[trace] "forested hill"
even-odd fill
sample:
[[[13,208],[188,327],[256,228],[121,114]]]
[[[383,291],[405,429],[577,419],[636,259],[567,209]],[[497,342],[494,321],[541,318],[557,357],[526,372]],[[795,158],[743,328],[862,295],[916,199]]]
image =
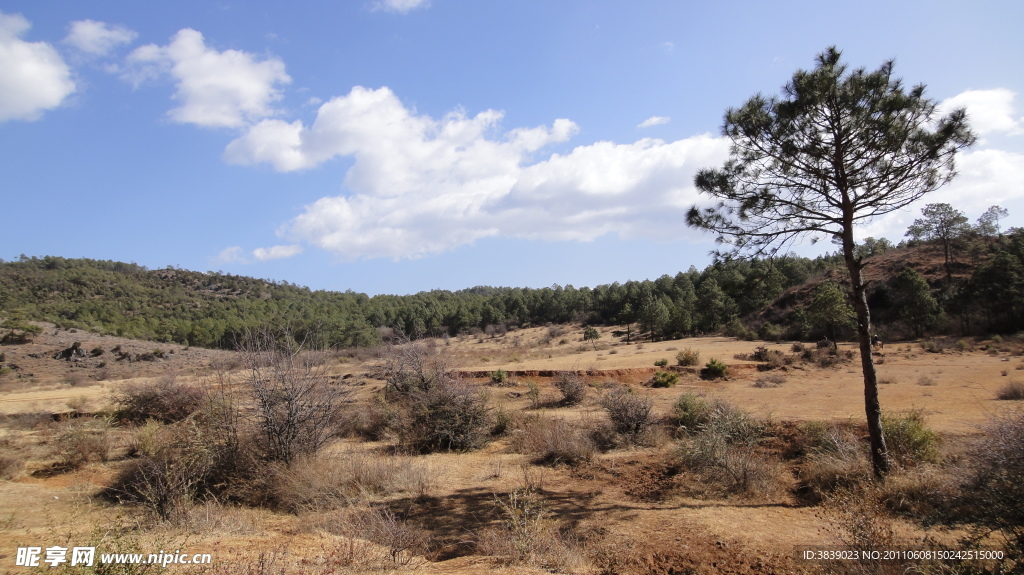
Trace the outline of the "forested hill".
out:
[[[476,287],[454,292],[437,290],[404,296],[382,295],[371,297],[361,293],[318,291],[295,285],[227,274],[173,269],[150,270],[134,264],[47,256],[0,263],[0,315],[12,322],[31,320],[52,322],[58,325],[136,338],[212,347],[230,347],[249,326],[289,324],[294,331],[315,330],[325,336],[329,344],[344,346],[371,345],[379,340],[378,327],[396,327],[411,335],[452,335],[472,329],[501,330],[507,327],[551,322],[632,323],[651,325],[663,336],[682,335],[698,331],[715,331],[730,319],[764,307],[785,289],[838,264],[835,258],[810,259],[794,257],[765,261],[718,263],[700,272],[695,269],[656,279],[580,288],[556,286],[541,289]]]
[[[650,280],[577,288],[570,285],[541,288],[476,287],[457,291],[436,290],[403,296],[317,291],[291,284],[220,273],[172,269],[150,270],[134,264],[47,256],[0,263],[0,338],[10,338],[29,321],[50,321],[60,326],[128,337],[209,347],[233,347],[247,328],[287,325],[298,336],[313,332],[332,346],[364,346],[379,343],[382,328],[395,328],[412,337],[450,335],[481,330],[489,334],[528,324],[576,322],[631,325],[652,338],[671,338],[723,330],[732,335],[756,333],[763,338],[812,336],[827,331],[840,335],[845,311],[842,300],[828,303],[830,294],[819,287],[833,279],[842,284],[841,258],[835,255],[810,259],[790,256],[766,260],[717,262],[700,271],[694,269]],[[871,284],[870,302],[879,325],[901,333],[1007,331],[1024,330],[1024,231],[1014,230],[1005,236],[984,238],[954,246],[953,261],[942,263],[942,247],[926,244],[897,247],[870,239],[858,248],[868,264],[864,274]]]

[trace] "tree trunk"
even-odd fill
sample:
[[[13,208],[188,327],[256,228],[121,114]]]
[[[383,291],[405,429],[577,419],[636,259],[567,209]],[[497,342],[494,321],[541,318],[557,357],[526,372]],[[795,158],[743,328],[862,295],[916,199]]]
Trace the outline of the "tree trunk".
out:
[[[861,273],[861,263],[854,255],[853,248],[852,225],[844,235],[844,258],[849,272],[853,290],[853,302],[857,317],[857,328],[864,382],[865,406],[870,442],[872,465],[875,476],[881,480],[889,472],[890,466],[881,420],[881,410],[879,401],[877,376],[872,355],[870,313],[867,302],[866,292]]]

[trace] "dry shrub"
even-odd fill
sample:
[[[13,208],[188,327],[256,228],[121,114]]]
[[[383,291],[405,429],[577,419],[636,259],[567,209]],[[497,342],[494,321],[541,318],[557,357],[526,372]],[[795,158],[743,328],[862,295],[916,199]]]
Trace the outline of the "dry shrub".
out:
[[[53,442],[60,464],[65,468],[77,468],[89,462],[102,461],[107,461],[111,447],[111,442],[109,436],[110,424],[105,420],[96,418],[72,420],[63,424]]]
[[[851,489],[869,480],[871,472],[870,466],[864,449],[851,429],[847,427],[821,422],[808,422],[803,427],[806,457],[799,471],[800,493],[804,499],[811,503],[819,503],[840,490]]]
[[[451,357],[443,349],[420,342],[411,342],[407,339],[402,339],[397,343],[387,345],[382,352],[383,362],[381,377],[387,382],[386,393],[389,397],[394,394],[403,397],[416,392],[424,392],[436,386],[451,381],[453,377],[454,363]]]
[[[672,421],[676,424],[681,432],[691,435],[696,434],[712,435],[720,437],[729,443],[754,443],[763,435],[763,425],[756,421],[744,410],[725,400],[715,399],[710,402],[703,397],[692,393],[685,393],[674,403]]]
[[[343,403],[349,394],[349,389],[332,380],[327,370],[328,351],[311,346],[306,339],[296,340],[294,335],[286,330],[278,332],[265,328],[249,332],[239,347],[247,372],[243,384],[254,404],[258,432],[262,439],[264,456],[270,460],[288,464],[298,457],[314,454],[339,432],[344,422]],[[306,334],[310,341],[316,341],[316,335]]]
[[[535,463],[552,465],[563,464],[574,465],[591,460],[597,449],[587,430],[581,429],[561,418],[538,418],[515,434],[512,447],[518,452],[535,455]]]
[[[620,388],[602,397],[601,406],[607,411],[614,431],[633,443],[637,442],[642,434],[653,424],[652,409],[653,401],[633,393],[631,388]]]
[[[784,376],[777,374],[768,374],[758,378],[753,384],[753,387],[760,388],[775,388],[780,386],[786,382],[786,378]]]
[[[357,501],[399,493],[411,493],[420,498],[425,497],[432,487],[435,475],[429,467],[408,457],[349,452],[335,456],[309,456],[297,460],[289,467],[279,466],[275,469],[273,482],[277,501],[284,509],[293,512],[304,510],[319,510],[343,507]]]
[[[339,433],[343,435],[353,434],[372,441],[378,441],[386,438],[390,429],[396,426],[399,413],[395,406],[378,398],[374,398],[373,400],[359,404],[358,409],[351,409],[344,412],[339,425]]]
[[[692,350],[688,347],[677,354],[676,359],[679,366],[696,366],[699,362],[699,351],[695,350]]]
[[[852,359],[854,355],[848,350],[845,352],[841,352],[830,346],[827,347],[805,348],[800,357],[806,362],[814,364],[822,368],[828,368]]]
[[[789,482],[785,468],[780,463],[755,453],[749,444],[733,444],[721,435],[707,433],[691,439],[680,451],[680,464],[700,479],[691,486],[691,491],[700,496],[711,497],[726,495],[740,495],[753,498],[769,498],[786,490]]]
[[[918,378],[916,383],[920,386],[933,386],[937,385],[936,381],[928,375],[923,375]]]
[[[756,498],[773,496],[786,487],[788,482],[781,464],[755,453],[754,449],[763,435],[763,426],[743,410],[724,400],[707,401],[691,394],[684,394],[675,404],[675,420],[682,423],[680,429],[692,436],[682,444],[679,453],[679,461],[684,468],[697,475],[699,480],[690,490],[702,496],[741,495]]]
[[[580,403],[585,399],[587,392],[587,384],[585,378],[579,374],[573,371],[561,371],[556,376],[555,385],[563,395],[563,405],[576,405]]]
[[[575,572],[583,566],[585,561],[582,549],[572,531],[559,530],[539,492],[535,488],[522,487],[516,489],[503,498],[496,497],[495,502],[502,519],[500,526],[483,529],[476,537],[478,553],[499,558],[507,564],[531,565],[559,572]]]
[[[0,414],[0,420],[10,429],[26,431],[45,428],[53,421],[50,413],[41,411],[35,412],[22,412],[7,414]]]
[[[1024,499],[1024,410],[1017,409],[992,418],[982,430],[984,434],[972,445],[960,496],[955,502],[948,521],[952,523],[969,522],[975,524],[969,542],[976,543],[989,538],[994,531],[1002,535],[1012,563],[1005,572],[1020,572],[1024,565],[1024,508],[1021,504]]]
[[[478,448],[486,441],[491,419],[486,392],[458,381],[448,381],[434,386],[430,390],[412,393],[405,401],[397,422],[399,443],[406,449],[422,453],[445,451],[463,451]]]
[[[167,373],[152,381],[143,383],[135,382],[122,384],[115,388],[113,398],[116,405],[115,417],[120,420],[137,423],[142,423],[149,419],[170,423],[183,420],[199,410],[205,398],[205,393],[202,388],[180,382],[175,374]]]
[[[102,493],[108,498],[123,502],[139,503],[153,511],[162,519],[168,519],[202,495],[202,488],[214,463],[215,452],[193,438],[200,435],[198,428],[192,425],[162,426],[158,429],[149,428],[145,431],[152,434],[151,443],[147,448],[152,453],[132,461],[122,470],[112,484]]]
[[[416,556],[427,553],[430,549],[431,539],[429,532],[411,523],[406,519],[400,518],[387,508],[373,508],[366,512],[361,522],[364,537],[384,547],[393,565],[398,566],[409,565]]]
[[[823,514],[826,532],[830,533],[835,541],[833,549],[863,550],[918,549],[924,547],[920,545],[913,546],[899,538],[895,523],[878,500],[875,491],[868,489],[847,489],[835,493],[829,500]],[[855,575],[900,575],[913,572],[920,562],[916,560],[903,562],[892,560],[875,559],[858,554],[858,559],[837,560],[828,564],[825,572]]]
[[[1024,382],[1017,380],[1013,380],[1002,386],[996,393],[997,398],[1001,400],[1020,400],[1024,399]]]
[[[926,520],[937,515],[957,494],[957,478],[952,472],[935,465],[923,465],[888,475],[884,483],[879,486],[881,499],[890,510],[916,518]]]
[[[246,509],[231,505],[226,505],[214,500],[208,500],[194,506],[183,506],[176,508],[169,518],[169,523],[190,533],[198,535],[211,534],[226,535],[248,535],[257,533],[257,523],[250,512]]]
[[[25,458],[19,454],[14,453],[10,443],[6,438],[0,442],[0,472],[0,479],[10,480],[19,475],[24,467]]]
[[[89,383],[89,379],[87,375],[80,371],[73,370],[66,373],[63,377],[63,382],[72,387],[81,387],[86,385]]]
[[[383,378],[387,381],[386,396],[392,398],[396,412],[389,429],[397,434],[400,446],[404,449],[422,453],[442,451],[462,451],[477,448],[486,441],[492,420],[486,391],[466,384],[460,380],[454,370],[451,357],[439,348],[418,344],[404,343],[390,346],[384,352]]]

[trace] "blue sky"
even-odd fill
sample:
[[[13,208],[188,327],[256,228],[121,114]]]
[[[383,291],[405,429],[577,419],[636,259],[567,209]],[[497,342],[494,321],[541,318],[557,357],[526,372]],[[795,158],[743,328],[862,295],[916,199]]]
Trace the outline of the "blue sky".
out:
[[[898,241],[925,202],[950,202],[974,219],[993,203],[1010,209],[1005,226],[1024,226],[1024,41],[1019,31],[1024,4],[1013,2],[862,2],[855,7],[807,2],[550,1],[384,0],[261,2],[7,1],[0,3],[0,249],[0,257],[55,255],[132,261],[155,269],[169,265],[275,279],[323,289],[397,294],[485,285],[586,285],[649,278],[709,263],[710,238],[684,226],[684,209],[700,200],[691,184],[695,170],[724,163],[729,146],[718,134],[724,111],[759,92],[772,94],[828,45],[838,45],[850,65],[874,68],[890,57],[907,84],[926,83],[929,96],[947,106],[966,106],[981,141],[958,160],[961,177],[911,209],[872,223],[859,232]]]

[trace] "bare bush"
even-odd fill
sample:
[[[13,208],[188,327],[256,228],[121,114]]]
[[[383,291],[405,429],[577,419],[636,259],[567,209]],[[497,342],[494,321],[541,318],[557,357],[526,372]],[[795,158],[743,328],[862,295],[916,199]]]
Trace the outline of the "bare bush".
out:
[[[332,381],[327,372],[325,351],[308,348],[305,342],[296,342],[288,331],[278,334],[266,328],[249,333],[239,348],[248,372],[243,382],[255,404],[258,429],[262,437],[268,459],[289,464],[297,457],[315,453],[337,432],[342,420],[342,402],[348,395],[346,388]]]
[[[708,401],[704,397],[689,393],[685,393],[677,400],[673,407],[673,421],[684,434],[714,434],[729,443],[755,443],[763,434],[763,426],[754,420],[748,413],[727,401],[719,399]]]
[[[690,440],[680,452],[680,463],[691,472],[697,474],[699,481],[695,483],[695,491],[702,496],[740,495],[756,498],[773,496],[785,490],[788,482],[786,471],[781,464],[753,452],[749,444],[732,443],[727,436],[712,432],[702,434]]]
[[[614,430],[632,442],[636,442],[640,437],[654,422],[651,414],[653,402],[649,399],[633,393],[631,389],[625,388],[620,388],[604,396],[601,400],[601,406],[607,411]]]
[[[168,373],[148,382],[133,382],[121,384],[114,389],[113,398],[116,406],[115,417],[120,420],[136,423],[141,423],[151,419],[167,423],[183,420],[199,410],[204,400],[204,390],[200,387],[180,382],[175,373]]]
[[[908,542],[900,539],[894,521],[871,491],[850,489],[839,492],[830,499],[828,506],[823,514],[826,521],[826,531],[830,532],[839,548],[877,550],[909,547]],[[869,554],[859,555],[855,558],[830,562],[827,572],[843,573],[853,575],[899,575],[917,571],[918,561],[903,561],[873,557]]]
[[[809,422],[803,426],[806,458],[799,472],[799,477],[801,484],[800,492],[804,499],[812,503],[819,503],[838,491],[851,489],[869,480],[871,471],[866,452],[851,429],[841,426],[819,422]]]
[[[168,519],[201,496],[203,485],[213,464],[215,454],[195,438],[201,433],[193,424],[169,426],[159,436],[159,444],[154,446],[152,455],[133,461],[122,470],[111,486],[104,490],[104,496],[120,501],[143,504],[163,519]]]
[[[961,489],[961,495],[952,507],[954,512],[949,519],[953,523],[970,522],[976,526],[969,539],[976,543],[990,537],[994,533],[1000,533],[1005,539],[1007,548],[1016,563],[1005,572],[1018,572],[1024,565],[1024,508],[1021,504],[1024,499],[1024,410],[1017,409],[993,418],[983,429],[983,434],[973,446],[966,476]]]
[[[996,393],[997,398],[1001,400],[1020,400],[1024,399],[1024,382],[1017,380],[1013,380],[1002,386]]]
[[[69,468],[76,468],[93,461],[104,461],[108,459],[111,443],[109,437],[109,425],[104,419],[75,419],[64,424],[53,442],[62,466]]]
[[[382,354],[384,359],[382,370],[382,375],[387,384],[386,395],[406,396],[414,392],[425,392],[436,386],[451,381],[454,368],[454,363],[450,355],[435,347],[430,346],[422,342],[412,342],[404,338],[395,343],[388,344]]]
[[[369,498],[400,493],[409,493],[419,497],[425,497],[433,485],[433,474],[429,467],[408,457],[374,455],[363,453],[352,452],[334,456],[309,456],[301,458],[288,467],[278,467],[274,473],[274,487],[277,501],[280,506],[292,512],[338,508]]]
[[[495,504],[502,517],[501,526],[484,529],[477,536],[477,551],[482,554],[501,558],[505,563],[532,565],[560,572],[576,572],[584,562],[582,550],[572,536],[572,532],[559,530],[538,490],[530,487],[516,488],[504,498],[495,498]]]
[[[513,445],[515,451],[534,455],[536,463],[555,465],[563,463],[571,465],[589,461],[596,452],[596,446],[586,430],[578,428],[561,418],[537,418],[515,435]]]
[[[753,384],[753,387],[762,388],[775,388],[780,386],[786,382],[786,378],[784,376],[777,374],[768,374],[758,378]]]
[[[477,448],[485,442],[491,418],[486,392],[456,380],[452,380],[433,386],[428,390],[415,392],[409,396],[402,407],[403,411],[397,423],[400,444],[414,451],[424,453],[440,451],[462,451]]]
[[[10,480],[20,474],[24,466],[25,458],[18,454],[12,452],[9,445],[5,442],[3,445],[3,450],[0,454],[0,479]]]
[[[557,373],[556,378],[555,385],[563,395],[563,405],[576,405],[580,403],[585,399],[587,392],[587,384],[584,377],[574,371],[562,371]]]

